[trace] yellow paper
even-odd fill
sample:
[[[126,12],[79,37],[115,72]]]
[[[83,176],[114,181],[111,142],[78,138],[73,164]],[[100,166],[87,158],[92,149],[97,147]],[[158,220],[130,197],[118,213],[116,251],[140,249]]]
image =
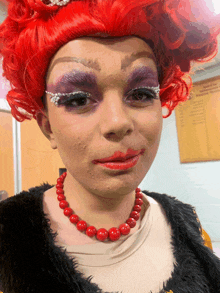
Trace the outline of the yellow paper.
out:
[[[193,162],[220,160],[220,76],[194,83],[190,98],[187,102],[179,104],[175,111],[179,146],[180,160],[182,163]]]

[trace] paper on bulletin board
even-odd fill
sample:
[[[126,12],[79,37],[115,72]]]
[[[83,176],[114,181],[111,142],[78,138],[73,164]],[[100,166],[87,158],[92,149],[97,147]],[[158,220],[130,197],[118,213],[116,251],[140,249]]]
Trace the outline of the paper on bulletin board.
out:
[[[175,110],[179,147],[180,159],[181,163],[198,162],[207,161],[220,160],[220,76],[194,83],[192,91],[189,100],[184,103],[179,104]]]

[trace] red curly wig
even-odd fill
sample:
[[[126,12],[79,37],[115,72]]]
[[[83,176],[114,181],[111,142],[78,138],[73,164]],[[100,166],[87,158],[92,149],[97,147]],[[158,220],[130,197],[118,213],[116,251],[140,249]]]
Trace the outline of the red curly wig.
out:
[[[179,102],[187,99],[191,85],[191,79],[185,79],[186,73],[190,71],[190,61],[206,61],[214,57],[217,52],[217,37],[220,31],[220,20],[219,15],[215,16],[207,9],[204,0],[78,0],[70,0],[70,3],[63,7],[55,6],[49,6],[47,0],[10,0],[8,8],[8,16],[0,27],[0,40],[2,44],[1,53],[3,57],[3,65],[4,75],[10,82],[12,89],[8,92],[7,100],[11,108],[12,115],[20,122],[26,119],[36,118],[36,113],[43,108],[42,98],[45,90],[45,79],[50,61],[59,48],[73,39],[98,33],[107,34],[112,37],[137,36],[150,43],[156,57],[160,74],[159,79],[161,90],[160,95],[162,106],[166,106],[169,111],[167,118]]]

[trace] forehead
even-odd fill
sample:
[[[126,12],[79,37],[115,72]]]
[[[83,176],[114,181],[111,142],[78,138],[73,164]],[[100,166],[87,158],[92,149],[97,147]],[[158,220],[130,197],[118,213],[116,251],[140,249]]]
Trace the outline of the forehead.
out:
[[[84,37],[73,40],[61,47],[50,62],[47,75],[47,82],[54,79],[58,76],[76,67],[87,70],[89,68],[103,75],[107,73],[121,72],[123,74],[131,68],[132,64],[139,60],[146,61],[151,68],[156,70],[155,58],[152,50],[148,44],[143,40],[137,37],[132,36],[116,38],[104,38],[87,36],[89,37]]]
[[[58,58],[64,55],[69,54],[76,56],[96,56],[100,58],[105,54],[114,53],[118,54],[119,56],[134,53],[141,51],[151,52],[153,54],[152,50],[148,44],[143,40],[137,37],[132,36],[122,37],[109,37],[104,38],[96,37],[91,37],[83,37],[73,40],[62,46],[54,56],[52,60],[50,66]]]

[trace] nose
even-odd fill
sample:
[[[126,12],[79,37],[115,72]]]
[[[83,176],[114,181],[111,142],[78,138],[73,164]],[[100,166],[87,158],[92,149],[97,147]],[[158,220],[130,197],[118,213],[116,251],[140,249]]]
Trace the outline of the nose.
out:
[[[121,140],[124,136],[129,135],[134,131],[134,124],[131,113],[131,110],[128,105],[126,105],[121,94],[115,91],[111,91],[105,95],[103,100],[101,112],[100,127],[102,135],[107,139]]]

